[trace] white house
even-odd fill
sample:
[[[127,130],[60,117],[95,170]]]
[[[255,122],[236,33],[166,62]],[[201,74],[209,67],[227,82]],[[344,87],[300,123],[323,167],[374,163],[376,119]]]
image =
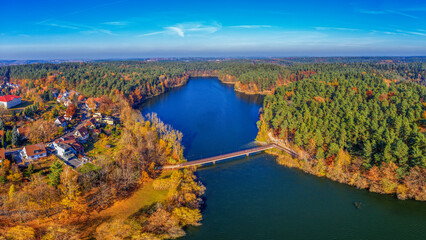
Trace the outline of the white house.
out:
[[[66,160],[67,160],[71,159],[75,157],[75,151],[70,145],[60,142],[58,143],[54,142],[53,145],[57,152],[57,155]]]
[[[114,125],[114,119],[110,117],[107,116],[107,117],[102,118],[102,122],[103,122],[109,125]]]
[[[47,152],[43,144],[35,144],[33,145],[25,146],[21,152],[21,156],[27,160],[36,160],[40,158],[45,157],[47,156]]]
[[[0,96],[0,106],[4,108],[8,109],[20,104],[21,102],[21,97],[13,95],[7,95],[5,96]]]

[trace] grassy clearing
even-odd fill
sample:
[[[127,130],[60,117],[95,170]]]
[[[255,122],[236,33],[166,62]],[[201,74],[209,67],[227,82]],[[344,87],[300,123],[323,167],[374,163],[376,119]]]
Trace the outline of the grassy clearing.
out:
[[[88,172],[101,169],[101,168],[91,163],[85,163],[85,164],[81,166],[78,168],[77,169],[78,172],[84,174],[84,173],[88,173]]]
[[[152,181],[136,191],[131,197],[117,202],[111,207],[105,210],[100,212],[99,214],[104,217],[109,216],[113,218],[119,218],[124,220],[136,213],[142,208],[149,206],[157,202],[161,202],[166,200],[167,196],[168,190],[160,191],[154,190],[152,185]]]
[[[116,151],[119,139],[111,135],[111,136],[107,137],[99,138],[99,140],[94,143],[88,143],[85,147],[87,156],[96,158],[101,156],[105,158],[109,159],[113,157]],[[110,144],[110,148],[105,147]]]

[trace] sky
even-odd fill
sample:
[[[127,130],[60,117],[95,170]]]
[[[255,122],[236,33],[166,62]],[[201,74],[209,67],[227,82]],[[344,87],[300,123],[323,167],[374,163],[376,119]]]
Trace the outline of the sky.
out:
[[[119,58],[172,57],[273,57],[296,56],[426,56],[426,1],[399,0],[373,1],[375,0],[353,1],[275,0],[239,1],[225,0],[204,1],[164,0],[55,0],[0,0],[0,59],[96,59]]]

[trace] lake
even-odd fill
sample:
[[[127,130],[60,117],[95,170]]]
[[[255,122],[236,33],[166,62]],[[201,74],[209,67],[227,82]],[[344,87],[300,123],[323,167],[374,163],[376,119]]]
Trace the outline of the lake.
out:
[[[274,156],[263,153],[252,156],[201,168],[196,173],[206,187],[202,226],[188,228],[186,239],[208,240],[213,239],[344,239],[426,239],[426,203],[409,200],[401,201],[392,196],[376,194],[307,174],[295,169],[290,169],[277,164]],[[183,133],[184,156],[188,161],[248,148],[256,145],[254,141],[257,133],[256,125],[263,97],[236,93],[231,85],[222,84],[217,78],[192,78],[186,85],[146,101],[141,107],[142,114],[156,112],[162,121],[172,126]],[[360,208],[355,207],[354,202],[360,202]]]

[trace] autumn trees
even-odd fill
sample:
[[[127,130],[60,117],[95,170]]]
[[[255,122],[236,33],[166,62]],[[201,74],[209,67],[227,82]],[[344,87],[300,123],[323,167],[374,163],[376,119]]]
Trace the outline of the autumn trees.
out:
[[[67,107],[65,116],[69,117],[70,118],[71,118],[76,114],[77,108],[72,102],[69,106],[68,104],[68,107]]]
[[[417,167],[425,170],[426,164],[426,138],[421,126],[422,114],[426,109],[425,103],[426,89],[416,84],[401,82],[397,84],[384,81],[382,77],[368,73],[360,69],[347,66],[342,70],[326,64],[322,69],[318,65],[316,71],[321,73],[313,75],[308,79],[302,80],[276,89],[275,94],[267,97],[264,103],[264,112],[260,126],[264,124],[279,138],[290,142],[308,152],[321,164],[325,164],[330,169],[335,168],[338,157],[342,150],[348,151],[353,158],[362,158],[362,164],[357,171],[367,171],[371,173],[367,178],[372,186],[380,186],[378,191],[391,192],[396,192],[396,184],[401,183],[401,178],[410,174],[410,169]],[[392,172],[397,179],[383,176],[386,168],[390,164],[394,164],[395,168]],[[372,180],[375,175],[382,180],[378,182]],[[332,172],[324,173],[333,179]],[[288,92],[295,92],[289,96]],[[371,174],[377,170],[377,174]]]
[[[40,119],[36,121],[30,126],[29,137],[30,141],[34,143],[46,142],[52,140],[57,133],[57,128],[55,125],[53,121],[49,121],[42,119]]]

